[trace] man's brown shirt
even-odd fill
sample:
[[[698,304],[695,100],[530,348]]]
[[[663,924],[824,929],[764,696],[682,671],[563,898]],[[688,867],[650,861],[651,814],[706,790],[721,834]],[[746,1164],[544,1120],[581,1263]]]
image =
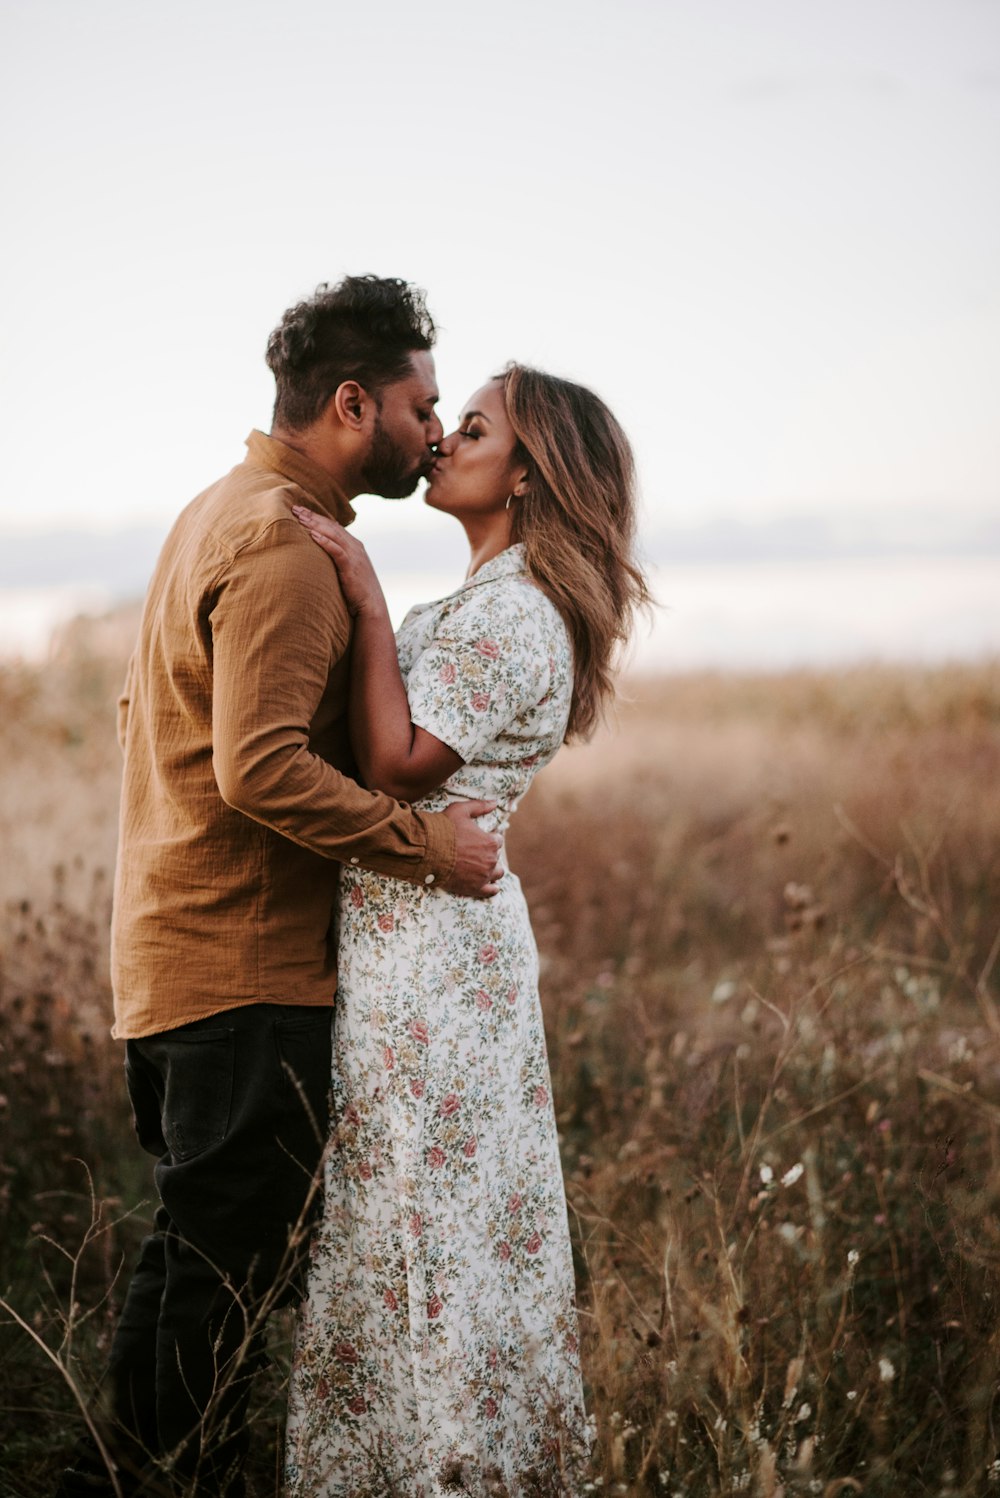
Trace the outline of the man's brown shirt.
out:
[[[120,709],[119,732],[125,759],[112,940],[116,1036],[141,1037],[250,1002],[329,1005],[336,989],[332,928],[338,860],[359,863],[387,875],[427,883],[448,878],[455,860],[454,832],[445,816],[423,814],[355,783],[346,722],[351,621],[331,562],[289,512],[302,503],[347,525],[354,513],[327,473],[286,445],[255,431],[246,460],[195,500],[175,522],[152,579]]]

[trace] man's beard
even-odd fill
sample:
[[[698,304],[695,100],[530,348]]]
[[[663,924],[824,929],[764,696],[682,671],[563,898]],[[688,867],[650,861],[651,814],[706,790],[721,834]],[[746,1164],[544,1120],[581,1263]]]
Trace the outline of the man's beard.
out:
[[[371,449],[363,469],[366,492],[387,498],[404,498],[412,494],[425,470],[424,463],[415,468],[409,466],[399,448],[383,427],[381,417],[377,413]]]

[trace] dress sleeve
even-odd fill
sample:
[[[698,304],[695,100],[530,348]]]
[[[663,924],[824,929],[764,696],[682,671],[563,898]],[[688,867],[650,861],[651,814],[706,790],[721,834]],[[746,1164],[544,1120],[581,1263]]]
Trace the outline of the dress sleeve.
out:
[[[486,745],[510,728],[523,714],[546,699],[552,679],[551,652],[544,623],[544,600],[533,598],[533,588],[506,586],[487,588],[443,618],[433,640],[414,663],[407,682],[412,722],[452,748],[467,763],[474,761]]]

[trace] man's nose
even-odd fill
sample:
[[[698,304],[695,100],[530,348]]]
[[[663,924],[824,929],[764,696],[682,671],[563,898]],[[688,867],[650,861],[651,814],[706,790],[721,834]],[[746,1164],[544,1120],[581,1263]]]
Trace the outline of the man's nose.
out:
[[[429,446],[438,447],[443,437],[443,426],[439,418],[435,413],[428,427],[427,438],[427,442]]]

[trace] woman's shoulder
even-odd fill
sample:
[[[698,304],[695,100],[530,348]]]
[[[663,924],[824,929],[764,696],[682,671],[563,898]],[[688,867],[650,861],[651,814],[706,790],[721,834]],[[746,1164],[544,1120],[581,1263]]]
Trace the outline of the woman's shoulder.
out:
[[[528,574],[498,578],[471,590],[460,600],[448,619],[441,620],[445,631],[450,627],[466,636],[478,633],[501,634],[510,640],[519,641],[536,646],[544,642],[550,650],[568,636],[562,616],[552,601]]]
[[[468,611],[466,617],[472,618],[481,613],[510,614],[517,616],[534,616],[541,620],[561,621],[561,616],[552,601],[532,577],[525,564],[523,546],[515,545],[488,563],[468,580],[462,589],[452,596],[454,605]]]

